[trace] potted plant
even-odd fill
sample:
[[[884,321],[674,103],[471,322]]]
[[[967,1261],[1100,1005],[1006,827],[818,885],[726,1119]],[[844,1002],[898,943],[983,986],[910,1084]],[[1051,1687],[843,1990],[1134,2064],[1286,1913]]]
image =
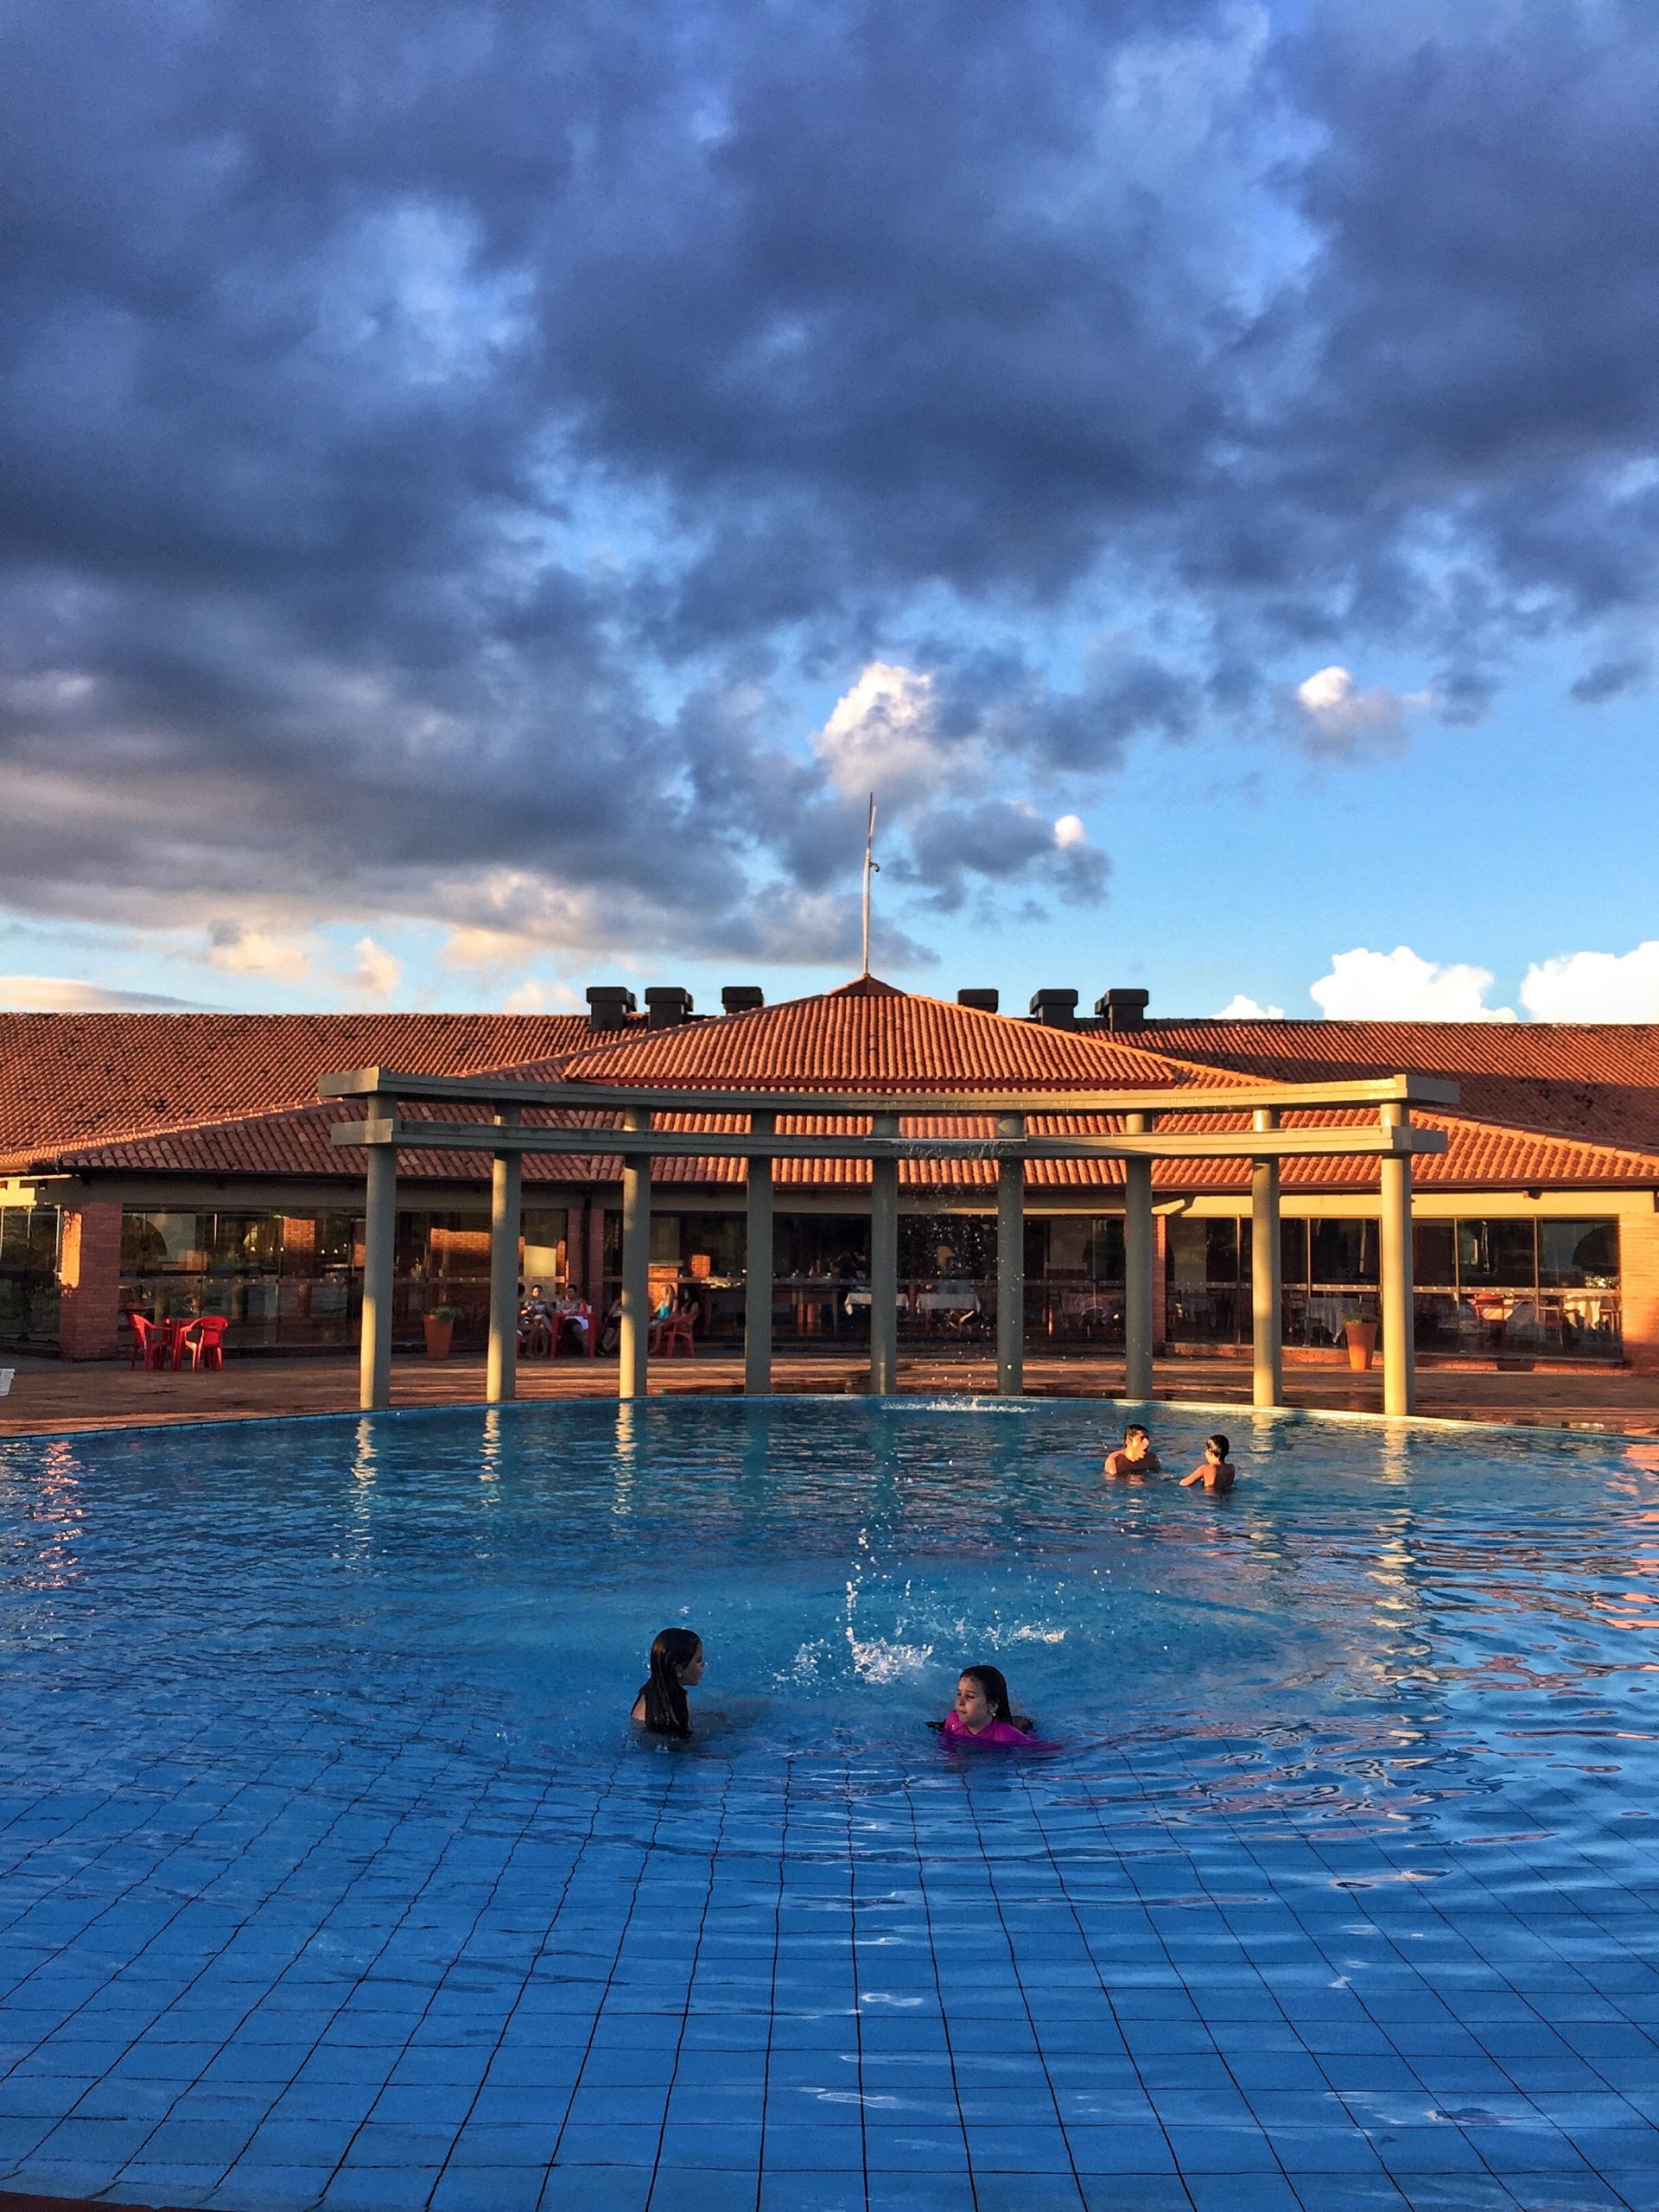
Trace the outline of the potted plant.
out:
[[[1344,1317],[1343,1325],[1350,1368],[1355,1371],[1368,1371],[1372,1364],[1378,1333],[1378,1324],[1357,1312]]]
[[[438,1306],[424,1316],[423,1322],[427,1355],[429,1360],[441,1361],[449,1356],[454,1324],[461,1318],[461,1309],[446,1305]]]

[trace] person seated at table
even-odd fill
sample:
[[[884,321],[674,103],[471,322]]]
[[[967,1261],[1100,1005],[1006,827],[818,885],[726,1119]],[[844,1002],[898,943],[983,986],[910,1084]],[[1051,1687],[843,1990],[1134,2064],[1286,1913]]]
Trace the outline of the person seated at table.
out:
[[[1106,1478],[1139,1478],[1149,1474],[1161,1474],[1160,1460],[1152,1448],[1149,1433],[1143,1425],[1133,1422],[1125,1426],[1123,1444],[1108,1455],[1103,1463],[1103,1472]]]
[[[570,1284],[555,1303],[553,1309],[556,1330],[555,1350],[568,1333],[578,1351],[586,1352],[591,1324],[591,1314],[577,1287]]]
[[[549,1351],[552,1340],[552,1310],[539,1284],[532,1284],[522,1302],[518,1316],[518,1329],[521,1346],[528,1354]]]
[[[1217,1433],[1205,1439],[1204,1462],[1180,1480],[1182,1488],[1199,1485],[1214,1493],[1224,1494],[1234,1486],[1236,1471],[1230,1458],[1230,1443],[1226,1435]]]

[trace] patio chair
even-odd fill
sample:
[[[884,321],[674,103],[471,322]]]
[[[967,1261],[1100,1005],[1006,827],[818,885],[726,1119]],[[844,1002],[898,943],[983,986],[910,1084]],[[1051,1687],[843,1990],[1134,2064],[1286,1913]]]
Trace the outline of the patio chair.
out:
[[[659,1349],[661,1357],[671,1357],[682,1351],[689,1357],[694,1354],[694,1334],[699,1311],[695,1306],[677,1311],[665,1319],[661,1325]]]
[[[187,1351],[192,1370],[223,1370],[222,1338],[229,1325],[228,1317],[206,1314],[194,1320],[181,1336],[179,1348],[181,1362]]]
[[[141,1366],[148,1371],[162,1370],[167,1363],[164,1333],[160,1325],[138,1312],[130,1312],[126,1315],[133,1334],[129,1370]]]

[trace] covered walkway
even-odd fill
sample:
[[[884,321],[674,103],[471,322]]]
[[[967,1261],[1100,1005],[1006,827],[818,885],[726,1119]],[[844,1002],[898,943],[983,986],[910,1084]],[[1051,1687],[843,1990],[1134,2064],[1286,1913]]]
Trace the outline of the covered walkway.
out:
[[[1455,1103],[1456,1086],[1418,1073],[1319,1083],[1257,1083],[1128,1048],[1106,1057],[1093,1042],[1052,1033],[1023,1065],[1007,1065],[1008,1025],[994,1015],[912,997],[868,976],[823,997],[636,1039],[574,1058],[553,1081],[441,1077],[372,1067],[325,1076],[322,1096],[362,1102],[361,1116],[334,1125],[334,1145],[366,1152],[359,1402],[369,1410],[390,1404],[394,1242],[400,1155],[488,1157],[492,1195],[489,1345],[484,1395],[493,1403],[515,1396],[523,1162],[526,1155],[611,1155],[620,1162],[621,1185],[620,1396],[648,1391],[652,1179],[684,1163],[744,1163],[747,1233],[744,1380],[750,1395],[772,1389],[774,1183],[782,1166],[868,1194],[869,1389],[881,1395],[897,1389],[900,1171],[937,1187],[994,1189],[996,1222],[996,1388],[1005,1395],[1025,1388],[1024,1231],[1027,1184],[1033,1173],[1108,1169],[1122,1198],[1125,1262],[1124,1395],[1151,1395],[1154,1342],[1154,1182],[1157,1167],[1201,1176],[1206,1163],[1248,1163],[1251,1179],[1253,1402],[1266,1408],[1283,1403],[1281,1176],[1285,1161],[1376,1159],[1378,1173],[1384,1411],[1404,1415],[1414,1408],[1411,1160],[1446,1151],[1446,1134],[1413,1123],[1413,1109]]]

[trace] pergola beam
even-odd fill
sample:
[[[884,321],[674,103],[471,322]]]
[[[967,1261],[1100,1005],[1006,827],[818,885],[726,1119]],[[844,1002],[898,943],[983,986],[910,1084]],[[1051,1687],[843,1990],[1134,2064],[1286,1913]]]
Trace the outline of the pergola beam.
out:
[[[493,1078],[442,1077],[369,1068],[325,1074],[317,1084],[321,1098],[346,1098],[362,1096],[520,1107],[610,1111],[639,1107],[653,1113],[758,1111],[833,1117],[898,1112],[910,1115],[1252,1112],[1262,1107],[1365,1106],[1393,1103],[1428,1107],[1456,1105],[1459,1090],[1454,1082],[1414,1072],[1332,1082],[1240,1085],[1209,1084],[1128,1090],[925,1092],[805,1091],[734,1086],[698,1090],[606,1084],[505,1083]]]
[[[1250,1128],[1209,1132],[1162,1131],[975,1139],[875,1135],[813,1135],[551,1128],[373,1117],[333,1125],[330,1140],[337,1147],[391,1146],[407,1150],[548,1154],[584,1157],[849,1160],[937,1160],[963,1163],[1091,1158],[1241,1159],[1442,1154],[1449,1147],[1446,1133],[1408,1124],[1353,1124],[1328,1128],[1277,1129],[1266,1135]]]

